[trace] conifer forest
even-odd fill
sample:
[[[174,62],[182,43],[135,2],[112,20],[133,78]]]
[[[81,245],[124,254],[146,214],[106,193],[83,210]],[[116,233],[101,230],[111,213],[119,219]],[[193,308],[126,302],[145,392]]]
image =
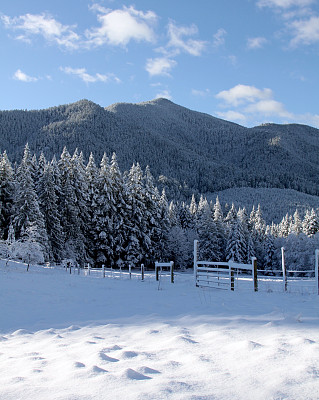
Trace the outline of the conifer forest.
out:
[[[27,262],[50,263],[59,263],[64,259],[72,259],[81,266],[87,263],[116,267],[143,263],[147,266],[153,266],[155,261],[174,261],[176,266],[182,268],[192,267],[194,238],[199,240],[199,253],[202,260],[250,262],[252,255],[257,257],[258,267],[270,273],[278,268],[280,261],[280,247],[285,246],[289,268],[297,270],[311,268],[314,263],[314,249],[319,247],[319,219],[316,211],[310,208],[303,216],[296,210],[293,215],[284,215],[280,223],[265,224],[260,205],[248,210],[233,205],[221,204],[218,198],[209,202],[205,197],[193,196],[191,201],[168,200],[165,191],[160,192],[148,166],[144,170],[135,162],[128,171],[123,172],[119,169],[115,152],[109,159],[105,153],[101,160],[95,160],[92,154],[86,162],[81,152],[77,150],[71,155],[65,147],[59,158],[46,159],[42,152],[39,158],[32,154],[27,143],[21,162],[12,164],[5,150],[0,156],[0,252],[2,257],[9,257]]]

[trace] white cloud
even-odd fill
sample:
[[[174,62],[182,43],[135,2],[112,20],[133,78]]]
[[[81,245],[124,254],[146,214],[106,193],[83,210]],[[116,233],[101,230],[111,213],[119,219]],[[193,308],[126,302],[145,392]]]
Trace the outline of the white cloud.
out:
[[[170,76],[169,71],[178,64],[175,60],[164,57],[160,57],[158,58],[152,59],[148,59],[145,67],[146,71],[151,75],[149,76],[163,75]]]
[[[245,115],[239,112],[231,110],[230,110],[226,112],[216,112],[216,114],[221,118],[230,121],[236,121],[245,122],[247,118],[246,117]]]
[[[191,94],[195,96],[204,97],[208,96],[210,94],[210,90],[209,89],[201,90],[192,89]]]
[[[221,112],[219,111],[215,113],[221,118],[228,120],[240,122],[252,122],[256,125],[262,122],[269,122],[273,119],[277,119],[282,123],[301,123],[317,127],[319,128],[319,114],[312,114],[308,113],[302,114],[295,114],[288,111],[283,103],[275,100],[271,89],[259,89],[253,86],[242,85],[238,85],[228,90],[222,91],[215,96],[222,101],[220,106],[225,108],[230,106],[236,108]]]
[[[300,44],[304,44],[308,45],[319,41],[319,16],[313,16],[307,20],[301,20],[293,21],[287,26],[292,30],[293,38],[290,43],[293,47]]]
[[[88,44],[98,46],[106,44],[126,46],[131,40],[140,41],[153,42],[155,39],[155,34],[153,30],[153,26],[157,19],[157,17],[155,13],[151,11],[145,13],[137,10],[133,7],[123,7],[123,9],[110,10],[100,6],[96,5],[91,8],[99,13],[97,17],[101,27],[91,29],[86,31],[86,36],[89,40]]]
[[[38,35],[43,37],[49,42],[57,44],[68,49],[74,49],[78,47],[80,38],[73,30],[73,26],[63,25],[48,14],[45,13],[41,14],[27,14],[14,18],[4,15],[0,17],[6,28],[18,31],[22,31],[22,34],[18,35],[16,39],[30,42],[32,36]]]
[[[261,48],[267,43],[267,39],[263,37],[256,37],[252,38],[248,38],[247,43],[248,50],[249,49],[257,49]]]
[[[200,40],[190,39],[185,39],[184,37],[192,36],[198,33],[198,28],[194,24],[188,27],[175,25],[172,21],[168,25],[168,31],[169,41],[167,46],[176,50],[177,52],[182,51],[194,56],[200,56],[204,50],[206,46],[206,42]]]
[[[14,73],[13,77],[16,81],[17,80],[25,82],[34,82],[38,80],[38,78],[34,77],[32,77],[26,74],[19,69]]]
[[[76,77],[80,78],[83,82],[88,83],[104,82],[105,83],[111,81],[116,81],[114,82],[119,83],[121,82],[119,78],[118,78],[113,74],[103,74],[97,73],[93,75],[88,74],[85,68],[60,67],[60,70],[67,74],[76,76]]]
[[[251,114],[256,113],[262,114],[264,116],[277,116],[285,118],[292,119],[294,118],[293,114],[289,113],[285,108],[283,104],[275,100],[271,99],[266,99],[268,100],[262,100],[257,102],[253,104],[248,105],[244,110],[246,112]]]
[[[213,35],[214,39],[213,43],[214,47],[220,47],[220,46],[224,45],[225,41],[225,37],[227,33],[225,29],[221,28]]]
[[[230,89],[219,92],[216,96],[216,98],[220,99],[229,104],[233,106],[237,106],[243,103],[251,102],[255,102],[257,100],[262,100],[271,98],[273,94],[271,90],[266,88],[261,90],[253,86],[239,84],[234,87]]]
[[[313,3],[314,3],[314,0],[257,0],[257,5],[262,8],[263,7],[270,7],[270,8],[274,7],[278,8],[287,9],[294,6],[300,7],[304,7],[308,6]]]
[[[156,99],[161,98],[165,98],[169,100],[172,100],[172,97],[169,91],[170,90],[164,90],[162,91],[156,95],[155,99],[156,97]]]

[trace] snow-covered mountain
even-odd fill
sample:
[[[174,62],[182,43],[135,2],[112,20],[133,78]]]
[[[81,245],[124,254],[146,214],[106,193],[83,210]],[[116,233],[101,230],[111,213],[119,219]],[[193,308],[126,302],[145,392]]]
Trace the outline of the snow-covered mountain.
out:
[[[289,188],[308,193],[319,195],[319,130],[308,126],[298,125],[280,125],[270,124],[252,128],[248,128],[179,106],[166,99],[158,99],[137,104],[119,103],[105,108],[86,100],[38,111],[0,111],[0,135],[1,151],[6,150],[11,160],[20,160],[25,143],[29,142],[30,150],[39,154],[42,150],[48,159],[55,154],[59,157],[65,145],[71,153],[77,146],[87,158],[91,150],[98,161],[105,151],[108,155],[115,151],[121,168],[128,169],[135,160],[143,167],[150,165],[153,176],[161,176],[162,184],[170,187],[185,183],[189,188],[202,192],[222,190],[236,186]]]

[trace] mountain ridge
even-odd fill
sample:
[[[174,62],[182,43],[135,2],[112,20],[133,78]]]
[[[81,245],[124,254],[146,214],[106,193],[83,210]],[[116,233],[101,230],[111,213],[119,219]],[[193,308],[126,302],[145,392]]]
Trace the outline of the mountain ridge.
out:
[[[28,141],[31,151],[39,154],[42,150],[49,160],[54,154],[59,157],[65,145],[71,153],[77,148],[84,153],[86,159],[92,151],[98,164],[104,152],[109,156],[116,151],[121,170],[129,169],[133,162],[139,162],[143,168],[148,164],[156,178],[160,176],[163,186],[185,185],[194,191],[204,192],[222,190],[236,186],[289,188],[315,195],[319,195],[319,130],[306,125],[294,124],[284,125],[270,124],[249,128],[180,106],[167,99],[156,99],[139,103],[115,103],[107,107],[103,107],[89,100],[83,99],[76,102],[40,110],[22,110],[0,111],[0,135],[1,151],[7,150],[10,160],[19,162],[24,146]]]

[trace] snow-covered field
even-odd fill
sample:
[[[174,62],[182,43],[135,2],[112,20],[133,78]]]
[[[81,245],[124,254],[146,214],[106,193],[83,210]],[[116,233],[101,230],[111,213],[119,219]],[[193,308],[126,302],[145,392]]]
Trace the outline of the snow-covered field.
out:
[[[26,273],[26,265],[0,262],[0,400],[34,399],[62,400],[121,399],[186,399],[190,400],[219,399],[319,399],[319,296],[314,294],[240,291],[235,292],[194,288],[192,275],[177,275],[174,284],[170,284],[168,278],[163,279],[159,287],[153,276],[147,275],[143,283],[136,274],[133,279],[101,278],[95,276],[71,275],[60,269],[33,267]]]

